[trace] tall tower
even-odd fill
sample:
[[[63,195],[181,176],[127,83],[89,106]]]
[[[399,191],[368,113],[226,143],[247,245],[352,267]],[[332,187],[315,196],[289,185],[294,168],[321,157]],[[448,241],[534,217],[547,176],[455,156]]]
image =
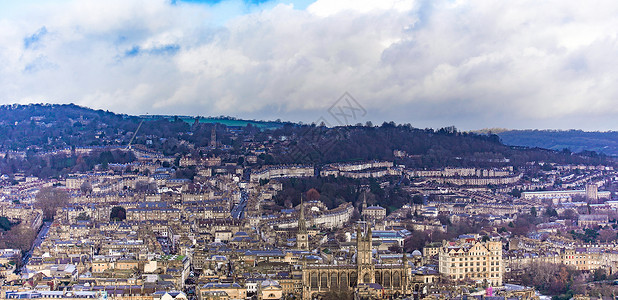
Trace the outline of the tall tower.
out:
[[[367,207],[366,196],[366,192],[363,192],[363,198],[362,209],[361,213],[364,213]]]
[[[402,263],[403,267],[402,279],[403,287],[403,294],[406,295],[409,282],[408,279],[410,277],[408,273],[409,273],[409,271],[408,267],[409,267],[405,249],[404,251],[403,249]]]
[[[304,250],[308,251],[309,249],[308,235],[306,225],[305,216],[304,209],[305,211],[303,200],[301,194],[300,212],[298,222],[298,230],[296,240],[297,244],[297,248],[300,250]]]
[[[366,230],[362,230],[360,224],[357,228],[356,242],[357,246],[357,268],[358,280],[357,284],[362,283],[375,283],[375,277],[374,266],[372,258],[372,238],[371,225],[366,223]]]
[[[588,201],[589,202],[598,200],[598,186],[594,183],[587,183],[585,189],[586,193],[586,197]]]
[[[212,129],[211,134],[210,147],[215,148],[216,148],[217,144],[216,137],[216,125],[215,123]]]

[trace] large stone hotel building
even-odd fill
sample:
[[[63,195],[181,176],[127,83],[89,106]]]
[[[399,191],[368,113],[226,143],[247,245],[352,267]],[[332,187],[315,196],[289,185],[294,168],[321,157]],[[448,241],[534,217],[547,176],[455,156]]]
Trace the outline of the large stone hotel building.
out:
[[[478,282],[485,282],[493,286],[502,286],[503,280],[502,243],[498,241],[486,241],[484,242],[473,236],[462,237],[462,238],[455,242],[444,241],[442,246],[439,251],[439,272],[444,275],[458,281],[470,280]]]

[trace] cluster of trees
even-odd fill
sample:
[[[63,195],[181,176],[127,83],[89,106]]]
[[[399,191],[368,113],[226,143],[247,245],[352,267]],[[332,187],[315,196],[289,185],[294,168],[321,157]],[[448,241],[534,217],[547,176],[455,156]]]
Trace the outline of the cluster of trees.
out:
[[[451,224],[448,217],[444,216],[439,219],[443,225],[447,225],[447,232],[435,231],[416,231],[411,226],[407,226],[407,229],[414,233],[404,241],[404,248],[407,252],[411,252],[415,250],[421,250],[425,245],[436,242],[441,242],[444,240],[451,240],[463,234],[468,234],[472,232],[480,232],[483,227],[489,225],[488,222],[480,223],[473,222],[472,220],[463,220],[459,222]]]
[[[596,242],[598,235],[599,237],[599,233],[598,231],[593,229],[588,228],[586,229],[585,229],[583,233],[576,232],[573,230],[570,231],[570,233],[574,239],[584,241],[582,242],[589,243]]]
[[[513,165],[518,166],[530,161],[595,164],[606,162],[609,158],[591,152],[575,155],[568,151],[549,151],[536,148],[529,149],[504,146],[497,135],[462,132],[451,126],[436,130],[414,128],[410,124],[400,125],[390,122],[377,126],[370,124],[330,128],[322,126],[287,123],[276,129],[261,129],[249,124],[231,133],[226,125],[192,122],[177,117],[167,118],[162,116],[145,119],[98,110],[94,110],[74,105],[51,105],[33,104],[0,106],[0,150],[28,150],[28,157],[23,160],[11,158],[0,161],[0,171],[10,174],[21,170],[45,178],[62,174],[62,170],[78,171],[92,168],[91,161],[104,165],[114,162],[131,160],[102,153],[100,157],[79,158],[75,155],[39,158],[36,154],[41,151],[55,150],[73,146],[108,145],[127,145],[141,121],[144,121],[132,144],[144,144],[167,155],[182,155],[190,153],[201,156],[207,153],[197,153],[188,144],[194,144],[198,147],[207,146],[211,140],[211,133],[214,127],[218,143],[231,146],[230,154],[243,154],[244,141],[253,141],[274,145],[274,151],[260,155],[257,164],[294,163],[306,163],[319,164],[365,160],[395,160],[410,167],[432,167],[455,166],[494,167],[506,164],[502,159],[507,157]],[[393,150],[404,150],[411,156],[398,159],[394,157]]]
[[[89,109],[72,104],[60,105],[32,104],[28,105],[8,105],[0,106],[0,117],[3,121],[0,125],[0,141],[2,149],[24,150],[33,145],[42,150],[49,150],[60,149],[75,145],[84,146],[109,144],[116,139],[127,142],[131,136],[129,132],[134,131],[139,122],[139,118],[115,114],[110,112]]]
[[[127,145],[141,122],[143,122],[132,144],[148,144],[149,148],[159,151],[166,155],[184,155],[192,152],[192,148],[188,147],[186,141],[201,147],[210,144],[212,128],[216,128],[218,142],[227,145],[234,145],[234,149],[241,149],[243,139],[233,140],[225,125],[219,124],[189,123],[177,117],[169,119],[162,117],[143,119],[139,117],[115,114],[107,111],[89,109],[72,104],[62,105],[30,104],[32,105],[8,105],[0,106],[0,140],[0,151],[12,150],[26,151],[27,157],[23,159],[10,156],[0,161],[0,172],[7,174],[22,172],[44,178],[54,177],[70,172],[90,170],[97,164],[101,164],[105,169],[109,163],[121,163],[133,161],[134,157],[123,157],[117,153],[105,151],[90,156],[68,155],[38,155],[52,150],[65,149],[69,147],[86,146]],[[250,136],[260,130],[250,124],[240,132],[245,136]]]
[[[327,177],[298,178],[282,179],[283,190],[275,196],[274,201],[281,206],[290,206],[299,204],[301,194],[311,190],[315,190],[318,197],[314,200],[320,200],[329,208],[333,208],[345,202],[350,202],[358,208],[366,197],[368,205],[380,205],[391,211],[420,199],[414,199],[412,195],[401,188],[397,183],[400,178],[391,178],[392,184],[382,188],[375,178],[359,179],[329,176]]]
[[[126,219],[126,209],[120,206],[116,206],[112,208],[110,215],[110,220],[113,221],[122,221]]]
[[[12,224],[7,217],[3,216],[1,217],[0,218],[0,230],[3,231],[7,231],[11,229],[12,227],[13,226],[17,224]]]
[[[200,146],[206,146],[210,141],[211,130],[215,125],[211,123],[200,123],[199,118],[186,118],[161,116],[143,117],[131,116],[100,110],[95,110],[73,104],[31,104],[27,105],[0,105],[0,136],[3,149],[18,150],[24,150],[35,144],[41,150],[50,150],[62,148],[73,145],[92,145],[127,144],[140,122],[144,122],[134,143],[143,144],[149,139],[158,150],[171,151],[174,146],[179,146],[173,142],[167,143],[168,139],[184,140]],[[234,118],[226,117],[220,117],[221,122],[216,125],[218,141],[230,146],[234,142],[227,132],[225,122]],[[230,125],[241,124],[247,124],[243,131],[243,135],[253,135],[261,130],[250,122],[231,122]],[[281,122],[253,122],[256,124],[271,127],[281,126]],[[238,144],[242,143],[241,139]]]
[[[52,187],[44,187],[37,193],[36,198],[35,207],[42,209],[43,213],[43,217],[45,221],[51,221],[54,217],[58,208],[65,207],[68,203],[70,198],[68,193],[64,190],[59,189]]]
[[[569,299],[573,296],[572,285],[576,278],[580,273],[573,266],[569,266],[562,264],[543,263],[539,262],[535,263],[530,263],[524,267],[525,272],[523,272],[518,280],[520,283],[526,286],[533,286],[543,294],[548,295],[560,295],[564,298]]]
[[[197,175],[197,171],[195,166],[188,166],[190,167],[177,168],[174,176],[177,178],[182,179],[188,179],[193,180],[196,175]]]
[[[20,249],[24,253],[29,250],[33,242],[36,237],[37,232],[25,223],[20,223],[19,225],[13,226],[10,230],[6,231],[0,231],[0,248]]]
[[[72,104],[60,105],[30,104],[32,105],[8,105],[0,106],[0,137],[0,150],[27,150],[33,154],[43,151],[62,149],[73,146],[88,146],[127,145],[141,121],[139,117],[116,114],[108,111],[94,110]],[[173,155],[177,153],[188,153],[188,148],[182,145],[180,134],[190,131],[191,127],[188,123],[176,118],[171,121],[161,118],[145,120],[141,127],[133,144],[144,144],[148,141],[152,143],[152,147],[163,152],[167,155]],[[197,135],[187,135],[185,139],[196,141],[210,140],[210,130],[200,130]],[[75,165],[76,156],[65,160],[73,159],[73,163],[59,158],[60,162],[68,166]],[[38,161],[32,164],[45,169],[45,165]],[[105,163],[105,156],[100,163]],[[108,159],[108,163],[114,162]]]
[[[340,178],[328,177],[316,177],[312,178],[292,178],[282,180],[283,190],[275,196],[274,200],[278,205],[289,207],[299,205],[301,194],[305,193],[311,189],[315,189],[319,194],[319,200],[323,202],[327,207],[332,208],[337,206],[342,203],[347,202],[355,203],[360,198],[361,192],[361,185],[360,181],[339,177]]]
[[[36,237],[37,231],[24,222],[17,224],[11,224],[6,217],[0,217],[0,227],[2,227],[2,231],[0,233],[0,248],[10,248],[21,249],[23,253],[24,253],[30,249]],[[69,200],[69,196],[66,191],[52,187],[44,187],[37,193],[36,198],[35,207],[42,209],[44,221],[52,221],[58,208],[65,207]]]
[[[88,155],[81,155],[74,153],[68,155],[64,154],[60,154],[40,156],[32,152],[27,152],[26,158],[14,157],[9,155],[0,160],[0,172],[4,174],[13,174],[17,172],[23,172],[23,173],[41,178],[52,178],[66,175],[73,172],[84,172],[93,169],[96,165],[100,165],[102,169],[107,169],[110,163],[114,163],[123,164],[132,162],[136,159],[133,153],[129,151],[115,150],[104,150],[102,151],[94,151]]]
[[[410,125],[396,125],[391,122],[378,127],[372,126],[351,126],[331,128],[319,126],[297,126],[288,124],[279,129],[267,132],[268,136],[276,139],[282,136],[295,137],[290,144],[276,149],[273,155],[283,163],[311,163],[316,164],[360,160],[395,160],[393,150],[403,150],[412,156],[398,161],[412,167],[435,167],[452,166],[487,167],[502,166],[506,164],[501,158],[510,158],[509,164],[517,166],[530,161],[546,161],[560,163],[596,163],[607,161],[606,157],[586,154],[576,155],[569,153],[537,149],[513,148],[502,144],[498,136],[493,134],[485,135],[458,131],[454,128],[444,128],[439,130],[414,128]]]
[[[578,271],[575,267],[569,265],[540,262],[532,262],[519,267],[523,272],[514,271],[506,273],[506,280],[528,286],[534,287],[543,294],[548,295],[553,295],[552,299],[561,300],[572,299],[573,295],[580,294],[587,294],[593,296],[599,296],[603,298],[613,298],[616,289],[606,280],[613,280],[617,277],[614,275],[608,275],[605,269],[601,268],[596,269],[590,273]]]
[[[497,230],[502,233],[507,231],[514,235],[525,236],[536,230],[538,224],[552,221],[559,219],[569,220],[576,223],[578,216],[577,212],[571,209],[566,210],[559,214],[553,207],[549,206],[544,208],[542,213],[538,212],[534,207],[530,209],[530,212],[526,214],[520,214],[516,220]],[[606,243],[618,240],[618,224],[611,224],[614,226],[608,226],[604,228],[589,228],[579,231],[558,232],[558,233],[585,243],[591,243],[602,242]]]

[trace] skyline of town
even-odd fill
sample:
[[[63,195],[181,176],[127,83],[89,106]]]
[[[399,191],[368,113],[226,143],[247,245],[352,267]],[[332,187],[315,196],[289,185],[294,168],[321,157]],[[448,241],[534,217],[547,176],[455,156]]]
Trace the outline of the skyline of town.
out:
[[[451,299],[493,297],[497,299],[539,299],[550,295],[558,299],[612,297],[618,292],[618,210],[616,158],[589,151],[575,152],[503,145],[495,136],[462,132],[450,127],[435,130],[392,124],[332,127],[292,124],[272,128],[165,118],[142,119],[70,105],[32,105],[1,107],[0,144],[0,297],[11,299],[57,298],[62,299],[170,300],[287,299]]]
[[[618,300],[618,84],[618,2],[607,0],[488,1],[471,0],[0,0],[0,299],[145,300]]]

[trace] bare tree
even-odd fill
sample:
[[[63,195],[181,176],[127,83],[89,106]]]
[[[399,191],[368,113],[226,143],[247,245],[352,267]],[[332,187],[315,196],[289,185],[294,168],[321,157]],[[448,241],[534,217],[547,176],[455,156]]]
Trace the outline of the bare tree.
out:
[[[319,200],[320,198],[320,194],[315,188],[311,188],[311,189],[307,191],[307,199],[311,201],[312,200]]]
[[[36,236],[35,230],[23,223],[21,223],[10,230],[4,233],[0,239],[1,243],[0,243],[3,247],[10,248],[19,249],[25,252],[29,250]]]
[[[615,231],[611,229],[607,228],[608,229],[603,229],[599,231],[599,240],[603,242],[610,242],[616,239],[617,236]]]
[[[37,193],[35,206],[43,210],[44,220],[52,220],[57,210],[55,209],[65,207],[69,200],[69,194],[64,190],[52,187],[44,187]]]
[[[86,181],[85,181],[81,184],[80,189],[80,191],[84,194],[90,194],[93,190],[92,184],[90,182]]]
[[[554,295],[562,294],[567,291],[569,286],[580,272],[575,269],[574,267],[561,264],[556,264],[541,262],[533,262],[523,266],[526,271],[520,278],[522,284],[529,286],[534,286],[542,292]]]
[[[577,219],[578,214],[577,213],[575,210],[571,209],[567,209],[559,216],[560,218],[569,219]]]

